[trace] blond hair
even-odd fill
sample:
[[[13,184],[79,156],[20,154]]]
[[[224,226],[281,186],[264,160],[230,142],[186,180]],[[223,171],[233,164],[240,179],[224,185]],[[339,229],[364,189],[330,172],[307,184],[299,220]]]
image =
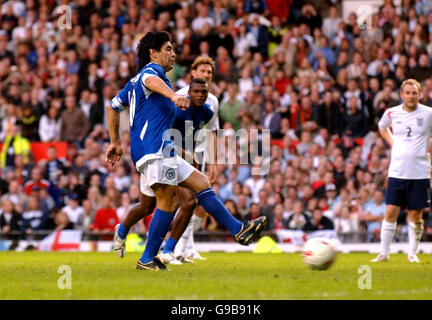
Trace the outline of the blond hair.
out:
[[[406,79],[408,80],[404,80],[401,85],[401,91],[403,91],[404,87],[407,85],[412,85],[417,87],[420,93],[421,89],[421,85],[417,80],[413,79]]]
[[[213,59],[209,57],[205,56],[200,56],[196,58],[192,64],[191,69],[192,70],[197,70],[200,65],[207,64],[211,66],[213,76],[215,73],[215,63]]]

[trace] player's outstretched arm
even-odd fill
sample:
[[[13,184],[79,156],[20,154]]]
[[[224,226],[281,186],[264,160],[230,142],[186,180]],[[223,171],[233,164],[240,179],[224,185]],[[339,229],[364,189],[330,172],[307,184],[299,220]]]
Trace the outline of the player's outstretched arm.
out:
[[[119,131],[120,119],[119,113],[114,110],[108,105],[106,108],[107,121],[110,140],[110,143],[106,151],[105,156],[105,161],[111,164],[113,164],[118,161],[119,161],[122,155],[122,147],[121,147]]]
[[[157,76],[150,76],[145,79],[145,85],[148,89],[152,91],[160,94],[169,99],[178,107],[182,109],[185,109],[189,107],[189,99],[183,96],[177,94],[161,79]]]

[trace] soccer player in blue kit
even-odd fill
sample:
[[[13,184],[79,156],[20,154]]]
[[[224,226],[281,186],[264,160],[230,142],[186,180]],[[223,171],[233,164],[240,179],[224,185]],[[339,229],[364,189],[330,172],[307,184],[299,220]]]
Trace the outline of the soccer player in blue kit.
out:
[[[170,82],[165,73],[172,69],[176,57],[167,32],[149,32],[139,41],[137,54],[138,62],[138,72],[126,85],[112,101],[110,106],[106,108],[107,112],[108,127],[111,141],[106,152],[107,161],[112,163],[119,160],[122,153],[121,149],[118,129],[119,117],[119,112],[129,106],[130,116],[131,156],[136,168],[144,178],[147,186],[151,188],[156,197],[156,208],[149,229],[147,242],[145,250],[137,265],[137,269],[154,270],[166,269],[165,265],[156,257],[163,240],[167,233],[178,205],[177,194],[177,185],[195,192],[199,204],[220,223],[226,226],[238,243],[246,245],[261,232],[266,222],[265,217],[243,223],[235,219],[226,208],[210,187],[208,178],[183,159],[177,155],[177,149],[169,132],[173,125],[177,107],[186,110],[189,106],[189,99],[175,93]]]

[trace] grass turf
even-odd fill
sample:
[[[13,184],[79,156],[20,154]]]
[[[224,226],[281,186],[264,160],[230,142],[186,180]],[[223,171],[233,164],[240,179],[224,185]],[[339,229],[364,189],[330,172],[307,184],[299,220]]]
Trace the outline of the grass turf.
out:
[[[140,255],[135,253],[129,253],[122,260],[113,253],[25,252],[0,252],[0,299],[154,299],[161,300],[182,299],[187,300],[206,299],[238,300],[285,299],[432,299],[432,255],[420,254],[421,264],[409,264],[404,254],[393,254],[389,262],[378,264],[369,263],[375,255],[358,253],[348,254],[339,254],[333,266],[327,271],[311,271],[302,263],[300,254],[204,253],[208,260],[177,266],[169,266],[169,271],[153,272],[135,269],[136,262]],[[72,271],[72,290],[60,290],[57,285],[59,277],[58,268],[62,265],[69,265]],[[358,289],[359,274],[358,270],[361,265],[369,265],[372,270],[372,289]]]

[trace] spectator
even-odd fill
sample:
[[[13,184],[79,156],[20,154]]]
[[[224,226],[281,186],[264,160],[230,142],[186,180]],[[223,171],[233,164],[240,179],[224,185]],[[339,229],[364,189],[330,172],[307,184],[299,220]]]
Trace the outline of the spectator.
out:
[[[252,203],[250,206],[250,210],[248,214],[245,216],[244,221],[247,221],[256,219],[261,216],[261,207],[256,203]]]
[[[234,130],[239,130],[241,123],[238,117],[238,111],[242,105],[242,101],[237,98],[238,92],[238,86],[234,83],[229,83],[227,92],[228,96],[227,101],[221,104],[220,111],[220,117],[223,122],[230,122],[233,126]]]
[[[60,210],[67,215],[68,221],[72,223],[73,224],[77,224],[80,218],[80,216],[84,214],[84,210],[79,204],[79,199],[77,194],[73,194],[68,197],[67,206],[64,207]]]
[[[61,122],[62,120],[58,116],[59,113],[57,107],[51,106],[49,109],[47,114],[42,115],[41,120],[40,118],[39,126],[38,130],[41,141],[44,142],[58,141],[60,137]]]
[[[298,25],[304,24],[308,26],[310,26],[311,31],[312,31],[317,28],[321,30],[322,24],[322,18],[321,14],[318,13],[315,7],[311,4],[304,4],[302,8],[301,9],[301,14],[297,22]]]
[[[90,231],[93,224],[94,214],[95,216],[95,211],[93,210],[92,203],[88,200],[84,200],[82,204],[83,212],[79,215],[77,223],[74,226],[75,229],[79,229],[85,231]]]
[[[1,204],[2,203],[6,201],[10,201],[14,204],[14,208],[18,213],[22,213],[25,205],[27,201],[27,197],[26,196],[22,191],[20,184],[15,180],[14,180],[9,183],[8,190],[8,192],[2,195],[0,199]]]
[[[61,140],[66,141],[72,143],[78,142],[80,143],[88,132],[90,127],[89,121],[81,109],[77,108],[74,96],[69,96],[65,98],[65,102],[66,110],[63,111],[61,115],[62,124],[61,127],[60,136]]]
[[[37,187],[41,189],[48,189],[51,183],[47,180],[43,179],[42,172],[41,168],[35,167],[31,170],[31,180],[27,181],[24,185],[24,190],[27,195],[31,195],[34,187]]]
[[[339,24],[342,20],[338,15],[338,10],[336,6],[333,5],[329,7],[329,16],[323,20],[323,25],[322,27],[324,35],[331,41],[336,35],[339,29]]]
[[[322,210],[318,208],[314,209],[311,221],[311,226],[309,230],[306,231],[328,230],[332,230],[334,229],[334,225],[332,221],[332,220],[325,216],[323,214]]]
[[[260,23],[260,21],[259,16],[255,14],[251,14],[249,17],[249,22],[248,28],[251,33],[254,37],[257,44],[256,48],[251,46],[251,51],[254,52],[258,52],[263,55],[261,56],[267,57],[268,53],[268,32],[266,27]]]
[[[287,220],[286,225],[287,225],[287,229],[294,230],[303,230],[307,231],[312,229],[311,219],[304,209],[304,206],[302,201],[298,200],[294,202],[293,209],[293,213],[291,213]]]
[[[0,215],[0,232],[6,235],[11,232],[16,232],[21,230],[21,216],[15,209],[15,204],[10,200],[2,200],[2,205]],[[18,236],[7,236],[11,239],[18,239]]]
[[[14,160],[16,156],[21,155],[23,158],[23,163],[26,164],[29,162],[30,150],[30,145],[28,139],[21,137],[19,125],[11,124],[9,132],[7,135],[2,148],[0,156],[1,156],[1,168],[10,167],[14,167]]]
[[[95,216],[92,230],[95,234],[108,235],[109,233],[114,231],[115,225],[120,222],[117,216],[116,211],[113,207],[111,199],[107,196],[104,196],[102,202],[102,207],[96,211],[96,215]],[[101,238],[107,240],[113,238],[110,236],[106,236]]]
[[[73,229],[74,228],[74,224],[69,220],[68,215],[63,211],[59,211],[55,216],[55,226],[56,224],[55,230]]]
[[[318,63],[320,58],[323,57],[327,60],[327,62],[330,67],[334,65],[336,62],[336,57],[334,52],[328,45],[328,40],[326,36],[322,35],[319,40],[319,46],[315,50],[311,52],[308,58],[311,63],[312,67],[316,70],[318,67]]]
[[[342,118],[342,132],[346,132],[348,131],[355,137],[363,137],[367,132],[367,120],[363,112],[358,109],[358,97],[350,97],[348,104],[348,110]]]
[[[367,242],[379,241],[379,233],[382,220],[385,214],[385,210],[386,204],[384,201],[384,193],[380,190],[375,190],[373,198],[373,202],[367,204],[364,210],[364,214],[360,218],[361,222],[365,223],[366,227],[367,235]]]
[[[44,177],[46,180],[55,182],[60,174],[62,174],[64,169],[64,165],[62,161],[57,158],[57,151],[55,146],[50,146],[47,151],[48,161],[45,166],[44,171],[45,175]]]
[[[242,219],[242,217],[239,212],[237,208],[236,202],[235,202],[232,200],[227,200],[224,204],[228,210],[236,219],[241,221]]]
[[[240,58],[244,56],[250,49],[258,46],[258,43],[256,39],[253,35],[248,29],[247,25],[243,22],[239,27],[239,33],[238,35],[235,39],[234,47],[234,51],[233,53],[235,57]]]
[[[44,213],[41,209],[39,200],[37,196],[31,195],[28,199],[27,207],[22,215],[22,220],[21,231],[26,235],[32,235],[35,231],[44,230],[46,227],[49,217],[48,215]]]
[[[334,220],[335,228],[335,229],[338,233],[347,234],[352,234],[356,232],[358,232],[359,228],[358,227],[358,221],[355,216],[350,214],[350,208],[345,206],[340,209]]]
[[[21,123],[21,128],[22,136],[30,141],[39,141],[39,135],[38,131],[39,125],[39,120],[35,110],[34,111],[30,105],[27,105],[23,107],[22,111],[22,115],[20,123]]]
[[[265,103],[265,110],[262,114],[260,123],[263,129],[267,129],[270,130],[271,137],[274,139],[278,139],[281,138],[281,116],[275,110],[274,106],[272,102],[269,101]]]

